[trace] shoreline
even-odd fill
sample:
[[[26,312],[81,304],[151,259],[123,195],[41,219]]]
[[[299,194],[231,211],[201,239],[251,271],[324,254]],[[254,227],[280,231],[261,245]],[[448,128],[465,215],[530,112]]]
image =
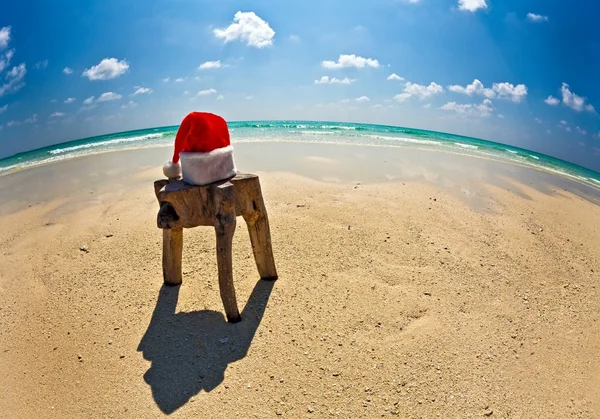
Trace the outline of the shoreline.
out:
[[[516,180],[521,181],[526,177],[540,178],[546,175],[556,180],[548,182],[561,188],[579,190],[575,185],[582,187],[587,195],[600,199],[600,185],[581,179],[577,176],[558,171],[548,168],[506,159],[492,154],[455,152],[451,150],[388,145],[345,144],[337,142],[332,142],[260,141],[244,141],[233,144],[236,150],[236,160],[240,160],[239,168],[250,166],[248,170],[262,170],[255,162],[266,159],[287,159],[286,163],[276,164],[268,163],[264,171],[288,171],[292,173],[305,174],[297,161],[290,168],[287,148],[302,158],[310,158],[311,154],[324,154],[323,167],[329,161],[335,161],[335,150],[348,154],[348,150],[372,150],[369,155],[381,157],[379,151],[390,150],[390,158],[402,158],[401,163],[409,167],[425,166],[423,163],[415,163],[404,157],[405,154],[415,156],[415,160],[425,160],[429,157],[440,159],[462,159],[465,165],[476,162],[482,170],[499,171],[504,167],[516,176]],[[156,168],[156,178],[162,178],[161,168],[169,153],[161,153],[168,146],[149,146],[142,148],[136,148],[97,152],[68,158],[37,165],[9,173],[0,174],[0,178],[6,179],[7,183],[15,183],[19,177],[28,179],[28,173],[37,174],[43,179],[47,178],[48,173],[56,172],[63,166],[68,172],[69,168],[85,160],[93,167],[96,161],[106,165],[112,160],[120,161],[127,172],[134,176],[137,169],[149,169]],[[376,167],[366,168],[367,174],[383,170]],[[142,157],[128,161],[124,156],[135,156],[141,153]],[[363,163],[365,159],[356,160],[350,163],[346,160],[345,165]],[[266,154],[258,155],[255,150],[264,150]],[[0,196],[7,193],[0,186]],[[386,177],[393,178],[403,177],[393,174]],[[315,166],[317,171],[324,168]],[[528,171],[537,175],[526,174]],[[451,172],[445,175],[454,176]],[[347,181],[353,181],[348,176]],[[462,176],[468,175],[465,171]],[[333,155],[334,159],[327,157]]]
[[[569,177],[600,189],[600,173],[575,164],[524,148],[458,135],[426,130],[380,125],[323,121],[242,121],[230,123],[233,144],[264,143],[276,144],[283,143],[322,144],[377,146],[423,150],[474,156],[542,170]],[[51,163],[60,160],[74,158],[81,154],[90,155],[123,150],[171,147],[174,138],[176,125],[116,133],[67,142],[19,154],[17,158],[11,157],[3,159],[0,169],[0,176],[22,169],[24,164],[28,166]]]

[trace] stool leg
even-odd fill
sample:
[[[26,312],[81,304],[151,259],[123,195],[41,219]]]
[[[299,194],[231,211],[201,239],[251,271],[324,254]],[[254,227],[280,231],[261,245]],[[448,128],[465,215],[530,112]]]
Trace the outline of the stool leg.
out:
[[[178,285],[182,283],[182,258],[183,236],[183,228],[173,228],[171,229],[163,229],[163,252],[162,256],[163,278],[165,284],[170,285]]]
[[[253,204],[254,212],[250,214],[244,214],[244,218],[248,228],[254,256],[258,271],[262,280],[276,280],[278,276],[277,273],[272,248],[270,230],[267,213],[262,196],[257,177],[255,187],[257,190],[253,191]]]
[[[232,258],[232,241],[236,226],[235,197],[235,191],[233,185],[230,182],[214,187],[215,225],[217,248],[217,257],[220,293],[225,310],[227,318],[230,323],[235,323],[241,320],[237,304],[235,290],[233,281]]]

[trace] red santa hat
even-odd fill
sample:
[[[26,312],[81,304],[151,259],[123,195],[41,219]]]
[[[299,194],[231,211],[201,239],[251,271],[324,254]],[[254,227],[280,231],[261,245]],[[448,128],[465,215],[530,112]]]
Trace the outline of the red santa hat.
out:
[[[204,185],[234,176],[236,172],[229,132],[226,121],[221,117],[212,113],[198,112],[192,112],[184,118],[176,135],[172,160],[163,165],[163,173],[170,179],[178,178],[181,173],[185,182],[196,185]]]

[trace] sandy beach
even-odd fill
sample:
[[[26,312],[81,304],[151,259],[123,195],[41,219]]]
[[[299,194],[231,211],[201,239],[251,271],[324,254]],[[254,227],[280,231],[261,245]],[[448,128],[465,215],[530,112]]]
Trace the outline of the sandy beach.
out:
[[[207,227],[184,231],[183,284],[177,288],[162,286],[161,256],[162,236],[156,225],[157,204],[152,186],[166,152],[147,151],[152,156],[124,173],[105,168],[130,157],[123,152],[78,159],[3,176],[0,254],[0,418],[131,417],[381,417],[513,417],[592,418],[600,416],[600,212],[597,195],[557,177],[532,171],[529,177],[512,176],[515,167],[494,162],[500,169],[490,172],[492,163],[470,157],[471,167],[438,153],[396,159],[397,166],[387,169],[391,151],[380,148],[346,147],[334,157],[327,148],[314,146],[300,156],[280,144],[278,164],[255,158],[262,153],[258,146],[239,147],[239,170],[258,172],[267,206],[279,281],[260,282],[244,224],[239,221],[234,239],[234,279],[243,322],[226,324],[218,289],[214,231]],[[464,171],[451,178],[450,162]],[[88,178],[77,176],[88,167]]]

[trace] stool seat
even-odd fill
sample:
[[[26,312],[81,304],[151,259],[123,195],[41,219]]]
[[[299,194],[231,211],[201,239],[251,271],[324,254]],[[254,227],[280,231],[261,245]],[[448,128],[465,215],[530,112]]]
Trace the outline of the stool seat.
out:
[[[276,280],[277,274],[272,249],[269,224],[258,176],[253,174],[244,174],[238,173],[232,178],[203,186],[190,185],[183,181],[162,179],[154,182],[155,194],[159,203],[157,222],[158,228],[163,229],[163,247],[162,262],[164,283],[170,285],[178,285],[182,283],[182,265],[183,229],[201,226],[211,226],[215,228],[217,247],[217,257],[220,293],[229,323],[241,321],[238,309],[233,281],[232,258],[232,241],[236,226],[236,216],[242,216],[247,224],[255,260],[261,280]]]

